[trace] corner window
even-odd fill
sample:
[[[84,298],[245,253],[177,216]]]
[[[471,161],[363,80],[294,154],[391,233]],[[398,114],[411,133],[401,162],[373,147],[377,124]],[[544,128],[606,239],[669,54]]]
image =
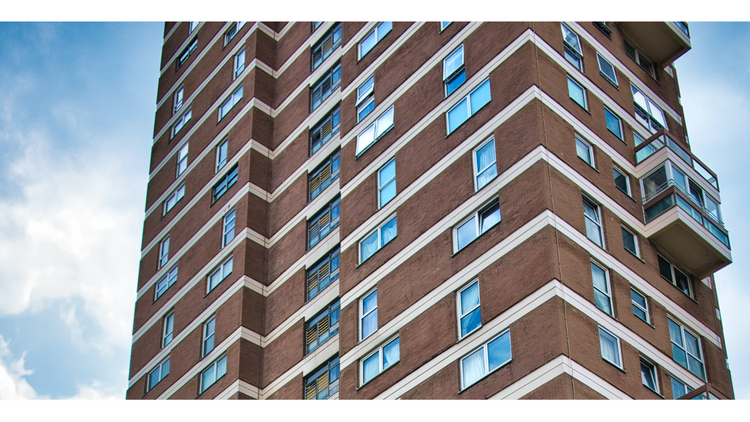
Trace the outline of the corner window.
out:
[[[360,307],[360,341],[364,340],[376,331],[378,327],[377,314],[377,290],[374,290],[366,294],[364,298],[360,300],[359,309]]]
[[[624,227],[621,227],[622,236],[624,248],[631,253],[637,257],[639,257],[639,250],[637,236]]]
[[[174,97],[173,110],[173,114],[174,114],[182,107],[184,98],[184,87],[185,86],[181,87],[175,92]]]
[[[224,38],[224,46],[225,46],[234,38],[241,27],[244,26],[245,22],[240,21],[232,25],[229,30],[225,33]]]
[[[173,339],[174,317],[174,311],[164,318],[163,325],[163,329],[162,348],[166,347]]]
[[[245,68],[245,49],[243,48],[234,58],[234,75],[233,79],[235,79],[241,75]]]
[[[565,24],[561,23],[564,45],[564,55],[567,61],[568,61],[580,71],[582,71],[582,59],[583,53],[578,35]]]
[[[193,40],[180,55],[178,59],[177,66],[178,69],[184,64],[192,53],[193,52],[197,49],[197,38],[194,38]]]
[[[637,121],[654,133],[663,128],[668,130],[667,124],[664,111],[649,98],[633,85],[631,83],[631,89],[635,107],[635,116]]]
[[[460,101],[451,109],[446,113],[447,129],[447,134],[450,134],[487,104],[491,101],[490,81],[488,79],[483,82],[468,95]]]
[[[621,119],[618,117],[606,107],[604,109],[605,113],[606,125],[607,129],[616,136],[618,139],[623,140],[623,133],[622,128]]]
[[[598,206],[584,196],[583,201],[583,205],[585,218],[586,234],[589,239],[600,247],[604,247],[600,210]]]
[[[178,268],[179,267],[175,266],[156,283],[155,292],[155,300],[159,298],[164,292],[176,282],[178,273]]]
[[[322,192],[335,180],[339,178],[340,168],[339,162],[340,158],[340,152],[337,151],[317,168],[313,171],[309,177],[308,190],[309,188],[309,200],[311,201],[317,197]]]
[[[222,244],[222,248],[228,245],[229,242],[234,239],[235,235],[235,218],[236,210],[231,210],[223,219],[223,227]]]
[[[168,197],[164,204],[164,215],[166,215],[176,204],[180,200],[184,197],[185,190],[185,186],[184,184],[177,188],[174,193]]]
[[[495,198],[457,226],[454,230],[454,252],[458,252],[481,235],[496,225],[501,221],[501,217],[499,205],[499,199]]]
[[[640,364],[641,370],[642,384],[654,392],[659,393],[658,385],[658,381],[656,367],[651,363],[641,359]]]
[[[443,61],[443,79],[445,87],[445,96],[447,97],[466,81],[466,74],[464,64],[464,49],[462,44]]]
[[[599,331],[601,355],[603,359],[611,363],[617,367],[623,370],[622,363],[620,343],[620,339],[600,326]]]
[[[645,71],[653,78],[655,77],[654,67],[651,61],[646,58],[641,52],[631,45],[625,40],[625,50],[627,55],[632,59]]]
[[[312,70],[314,70],[320,66],[325,59],[329,57],[333,50],[341,44],[342,30],[341,23],[337,23],[329,30],[327,34],[322,37],[320,41],[318,41],[312,49]]]
[[[668,261],[661,256],[657,255],[659,266],[661,276],[668,280],[673,285],[683,292],[685,294],[692,297],[692,292],[688,276],[684,273],[675,267]]]
[[[631,190],[630,181],[629,177],[625,173],[621,171],[616,168],[613,168],[613,173],[615,184],[621,191],[631,197],[632,197]]]
[[[618,86],[617,78],[616,73],[614,66],[605,59],[599,54],[597,52],[597,57],[600,73],[605,79],[616,87]]]
[[[631,297],[633,314],[645,322],[650,323],[649,313],[648,308],[647,300],[645,296],[636,291],[631,288]]]
[[[158,269],[162,268],[167,264],[169,257],[169,247],[170,239],[168,235],[165,239],[160,242]]]
[[[213,201],[214,203],[224,195],[236,182],[238,178],[238,165],[236,165],[212,188],[213,194]]]
[[[599,309],[611,316],[613,316],[613,310],[610,284],[607,271],[593,262],[591,262],[591,270],[594,289],[594,293],[596,305]]]
[[[460,360],[461,384],[461,390],[465,389],[472,385],[512,360],[512,356],[510,338],[510,330],[506,331]]]
[[[700,342],[699,338],[686,329],[681,325],[668,318],[670,337],[672,347],[673,359],[682,366],[701,379],[705,381],[705,371]]]
[[[459,291],[458,296],[458,309],[460,333],[459,334],[459,340],[481,327],[481,316],[480,301],[478,281],[476,281]]]
[[[201,374],[200,383],[200,392],[201,394],[205,391],[211,386],[219,379],[223,377],[226,373],[227,367],[227,356],[225,355],[213,363]]]
[[[394,338],[396,339],[391,340],[361,361],[361,376],[362,384],[366,383],[399,361],[400,359],[399,337]]]
[[[163,379],[169,374],[170,358],[167,358],[153,369],[148,376],[147,388],[147,392],[151,390]]]
[[[449,22],[440,22],[440,30],[441,32],[447,28],[452,22],[448,21]]]
[[[391,106],[389,109],[376,119],[376,121],[365,129],[357,136],[356,153],[358,156],[362,153],[379,139],[394,126],[394,106]]]
[[[382,208],[396,196],[396,175],[395,158],[393,158],[384,166],[378,171],[378,208]]]
[[[364,38],[358,45],[358,60],[365,56],[380,40],[392,30],[392,22],[381,22],[369,33]]]
[[[339,332],[339,320],[340,302],[337,300],[309,321],[306,325],[306,354],[311,353],[328,340]]]
[[[590,166],[595,168],[593,148],[591,145],[576,135],[575,137],[576,147],[576,152],[578,157],[580,158]]]
[[[497,166],[496,159],[495,142],[494,138],[490,138],[473,151],[475,188],[475,192],[480,190],[497,176]]]
[[[178,151],[177,158],[177,178],[186,170],[188,162],[188,156],[187,158],[189,144],[185,142],[185,145]]]
[[[340,220],[339,208],[340,202],[340,198],[337,197],[316,215],[308,221],[308,250],[313,248],[317,244],[334,229],[339,226]]]
[[[214,348],[215,326],[215,317],[213,317],[203,325],[202,357],[204,357],[210,353]]]
[[[315,126],[310,130],[310,151],[311,155],[314,154],[331,139],[333,135],[339,132],[340,126],[340,110],[339,106],[336,106]]]
[[[175,138],[174,137],[187,123],[190,120],[191,116],[191,110],[189,110],[185,113],[178,119],[177,120],[173,126],[171,133],[171,138]]]
[[[217,172],[223,168],[227,164],[228,150],[228,140],[224,140],[217,148],[216,153],[216,163],[215,172]]]
[[[221,105],[219,112],[219,121],[225,117],[234,106],[242,99],[243,95],[243,87],[242,85]]]
[[[359,244],[360,260],[360,264],[365,261],[397,236],[397,225],[396,214],[383,224],[365,237]]]
[[[690,386],[675,377],[671,376],[670,378],[672,387],[673,399],[678,399],[684,395],[687,394],[693,390]]]
[[[189,24],[189,33],[192,33],[197,27],[200,22],[198,21],[190,21]]]
[[[208,278],[207,288],[207,292],[211,292],[218,284],[226,278],[232,273],[233,265],[233,257],[231,257],[218,267]]]
[[[338,392],[339,382],[339,358],[335,357],[311,374],[305,378],[305,400],[324,400]]]
[[[310,300],[327,287],[331,283],[339,278],[339,263],[340,249],[338,247],[310,268],[307,272],[306,277],[307,290],[306,300]]]
[[[323,101],[329,97],[334,90],[340,86],[341,82],[341,66],[338,62],[333,68],[324,74],[311,88],[311,111],[314,111],[317,107],[321,105]]]
[[[374,98],[374,74],[364,82],[357,90],[357,98],[356,102],[357,112],[357,122],[361,121],[374,110],[375,105]]]
[[[584,88],[569,76],[567,78],[568,83],[569,97],[575,101],[579,105],[584,109],[587,110],[586,92]]]

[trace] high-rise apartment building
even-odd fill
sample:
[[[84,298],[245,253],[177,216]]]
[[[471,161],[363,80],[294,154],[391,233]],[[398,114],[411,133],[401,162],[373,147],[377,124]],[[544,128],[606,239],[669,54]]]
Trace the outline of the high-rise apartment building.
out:
[[[690,49],[688,26],[681,22],[490,23],[168,22],[165,28],[135,314],[128,399],[241,399],[607,398],[611,399],[734,398],[713,274],[731,262],[728,234],[722,222],[718,177],[690,151],[673,61]]]

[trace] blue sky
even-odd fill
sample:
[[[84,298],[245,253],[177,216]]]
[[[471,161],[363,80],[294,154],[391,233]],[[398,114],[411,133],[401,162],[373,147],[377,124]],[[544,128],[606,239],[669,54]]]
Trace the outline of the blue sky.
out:
[[[124,398],[127,383],[133,313],[163,27],[163,23],[0,23],[0,268],[0,398]],[[750,322],[745,318],[750,288],[743,275],[750,272],[750,226],[743,217],[749,204],[746,169],[750,167],[750,150],[746,138],[750,130],[750,33],[750,23],[690,23],[693,49],[676,62],[686,120],[693,151],[719,175],[724,218],[730,233],[734,263],[716,275],[731,369],[737,398],[750,398]]]

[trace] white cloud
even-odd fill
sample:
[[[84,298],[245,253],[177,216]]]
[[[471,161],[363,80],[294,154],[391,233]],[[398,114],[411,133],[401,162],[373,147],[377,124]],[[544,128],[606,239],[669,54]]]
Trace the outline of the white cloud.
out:
[[[12,360],[8,342],[0,334],[0,400],[17,399],[34,399],[41,398],[25,379],[26,376],[31,375],[34,371],[25,369],[25,352],[18,360]]]

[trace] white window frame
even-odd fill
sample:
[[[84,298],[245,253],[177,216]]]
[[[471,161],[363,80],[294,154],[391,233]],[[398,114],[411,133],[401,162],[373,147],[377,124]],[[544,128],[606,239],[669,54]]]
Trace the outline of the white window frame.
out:
[[[440,32],[444,31],[452,22],[452,21],[445,22],[441,21],[440,24]]]
[[[191,109],[187,111],[178,119],[176,121],[172,128],[171,135],[171,139],[179,133],[182,128],[189,122],[191,118],[191,114],[192,110]]]
[[[606,80],[612,84],[616,87],[618,87],[618,84],[615,67],[600,54],[597,51],[597,59],[600,75]],[[602,68],[602,62],[606,63],[610,67],[611,67],[614,78],[611,78]]]
[[[216,323],[216,317],[215,315],[210,318],[203,324],[202,331],[201,356],[202,358],[209,354],[212,350],[213,351],[216,345],[215,339]],[[210,349],[207,350],[206,345],[209,340],[213,341],[212,342]],[[210,325],[213,321],[213,328],[211,332],[208,332]]]
[[[373,334],[378,331],[377,316],[377,287],[365,293],[359,301],[359,340],[360,342],[364,340]],[[375,330],[365,336],[363,328],[365,317],[375,313],[376,326]],[[375,307],[369,311],[365,315],[364,310],[364,303],[369,297],[375,293]]]
[[[216,153],[216,158],[215,173],[218,173],[228,162],[228,139],[225,139],[221,144],[217,146]],[[224,155],[222,160],[222,150],[224,151]]]
[[[598,326],[599,330],[600,352],[602,359],[606,361],[619,368],[624,370],[623,367],[622,350],[620,338],[601,326]],[[616,340],[616,344],[619,363],[613,362],[604,356],[604,351],[602,347],[602,333],[606,333],[608,335],[612,337]]]
[[[449,93],[448,90],[448,84],[454,80],[461,72],[465,72],[465,64],[464,45],[462,44],[451,52],[443,61],[443,73],[444,93],[446,97],[457,90],[458,86],[455,89]],[[460,64],[450,71],[446,66],[449,60],[455,55],[460,53],[461,60]],[[464,80],[461,84],[465,83],[465,76]]]
[[[689,385],[678,378],[672,375],[670,375],[670,384],[672,388],[673,395],[673,399],[677,400],[676,399],[685,395],[693,391],[693,388]],[[683,392],[679,396],[675,397],[674,390],[674,384],[675,382],[683,386]]]
[[[185,183],[178,188],[174,192],[174,193],[167,198],[164,203],[164,211],[163,215],[165,215],[184,197],[185,189]],[[173,201],[171,206],[169,205],[170,201]]]
[[[632,197],[632,193],[630,179],[629,175],[625,172],[621,170],[616,167],[613,167],[613,173],[615,177],[615,181],[617,177],[614,173],[615,172],[619,173],[625,178],[626,184],[626,190],[624,191],[615,183],[617,188],[630,197]]]
[[[383,244],[382,228],[398,217],[394,214],[385,220],[380,226],[363,237],[358,243],[358,251],[359,263],[360,265],[384,247],[387,243]],[[362,242],[369,238],[374,232],[378,233],[377,239],[378,249],[372,254],[362,261]],[[398,231],[397,220],[396,221],[396,234],[387,242],[389,243],[395,239],[398,235]]]
[[[245,68],[245,47],[239,53],[234,56],[234,67],[233,80],[234,80],[241,75]]]
[[[358,156],[362,154],[393,128],[395,124],[395,116],[394,107],[393,105],[382,114],[370,125],[366,128],[357,136],[356,147],[356,155]]]
[[[584,109],[588,111],[588,107],[587,94],[585,87],[584,87],[573,78],[569,75],[567,76],[568,84],[569,98],[575,102]],[[572,82],[576,86],[582,90],[583,96],[583,100],[584,104],[580,104],[577,100],[572,97],[570,90],[570,84]]]
[[[497,165],[497,153],[495,145],[495,141],[494,136],[492,136],[484,141],[478,146],[473,150],[472,154],[473,162],[474,182],[475,192],[478,192],[482,188],[488,184],[498,176]],[[493,144],[492,148],[495,158],[493,162],[482,169],[478,169],[478,152],[483,148],[489,144],[489,142]],[[479,184],[479,176],[489,170],[493,166],[495,166],[495,176],[489,179],[485,184],[480,187]]]
[[[374,73],[361,85],[358,87],[357,92],[356,108],[357,112],[357,123],[362,120],[373,111],[375,106],[374,101]],[[368,108],[372,104],[372,109],[362,116],[361,115],[362,111]]]
[[[591,265],[592,275],[592,283],[595,293],[595,304],[597,308],[611,316],[614,317],[614,306],[612,296],[612,291],[610,279],[608,270],[603,266],[593,261],[590,261]],[[605,285],[608,291],[606,293],[599,288],[593,282],[594,275],[593,274],[594,269],[592,268],[595,266],[604,272],[605,280]],[[596,302],[596,291],[602,294],[607,298],[609,305],[610,311],[609,313],[602,309],[597,306]]]
[[[490,80],[487,78],[476,86],[467,96],[457,101],[457,103],[446,112],[446,126],[447,136],[454,132],[450,130],[450,115],[453,110],[459,107],[465,102],[467,111],[467,115],[466,120],[457,125],[454,131],[461,127],[464,123],[489,104],[492,100]],[[471,100],[471,96],[481,88],[487,82],[490,96],[488,102],[483,105],[479,108],[472,114]]]
[[[604,106],[605,114],[605,126],[609,132],[613,134],[619,139],[623,141],[624,141],[624,133],[623,129],[622,120],[618,115],[608,108],[609,107]],[[617,120],[619,128],[619,135],[610,129],[606,124],[606,114],[609,113]]]
[[[200,386],[200,395],[213,385],[221,378],[226,375],[227,359],[227,355],[226,354],[216,360],[204,370],[200,374],[199,382]],[[211,382],[206,385],[205,386],[203,382],[204,376],[208,371],[214,369],[214,378]],[[219,364],[224,359],[224,366],[225,370],[224,373],[219,376],[216,376],[216,371],[218,370]]]
[[[207,281],[207,293],[211,292],[217,286],[232,273],[233,269],[233,256],[231,256],[221,264],[208,276]],[[213,286],[211,283],[212,278],[218,274],[220,278]],[[227,265],[229,267],[228,272],[226,269]]]
[[[171,237],[167,236],[160,242],[159,255],[157,269],[161,269],[168,263],[169,259],[169,248],[170,238]]]
[[[173,311],[163,318],[163,330],[162,343],[161,347],[163,348],[167,346],[173,340],[174,336],[174,311]]]
[[[189,34],[193,32],[196,28],[200,22],[201,21],[190,21],[189,24]]]
[[[654,133],[662,127],[668,131],[666,114],[663,109],[659,106],[638,88],[631,83],[631,92],[633,96],[634,107],[638,106],[635,111],[635,116],[637,121],[651,132]],[[644,125],[642,120],[643,116],[640,116],[638,112],[638,107],[647,114],[648,125]],[[643,98],[644,105],[640,104],[636,99],[639,93]],[[661,116],[661,120],[663,120],[663,125],[658,118],[654,117],[658,112]],[[653,125],[651,121],[655,121],[659,127]]]
[[[369,382],[376,378],[385,371],[400,361],[400,339],[398,334],[391,338],[380,346],[375,350],[364,357],[360,361],[359,368],[360,366],[360,386],[364,385]],[[379,354],[378,361],[379,359],[379,367],[378,374],[375,375],[370,379],[366,381],[364,379],[364,364],[371,356]],[[397,361],[389,363],[389,366],[384,368],[384,348],[390,345],[396,341],[399,342],[398,348],[399,350],[399,358]]]
[[[244,91],[244,86],[240,85],[238,89],[228,97],[225,101],[219,108],[218,121],[221,121],[233,108],[243,97]]]
[[[461,386],[461,391],[465,390],[479,382],[506,365],[513,360],[512,347],[512,342],[509,329],[506,329],[501,333],[464,356],[459,361],[460,378]],[[497,340],[506,335],[507,333],[510,356],[508,360],[501,363],[496,367],[489,371],[489,357],[488,352],[489,344]],[[478,352],[483,353],[483,356],[485,373],[480,377],[469,384],[466,383],[463,370],[464,366],[463,362]]]
[[[641,372],[642,384],[647,388],[655,393],[659,394],[659,380],[657,366],[651,362],[642,357],[640,358]],[[652,380],[654,384],[654,389],[653,389],[643,382],[643,372],[642,365],[651,368],[651,375],[653,376]]]
[[[186,171],[188,164],[188,155],[189,143],[186,142],[178,151],[177,155],[176,178]]]
[[[174,95],[173,106],[173,115],[177,113],[183,105],[184,103],[184,86],[180,86],[180,88],[176,91]]]
[[[457,292],[458,335],[459,341],[473,333],[482,327],[481,316],[481,297],[478,284],[480,280],[475,279]],[[479,299],[476,305],[470,309],[466,310],[462,309],[462,293],[475,285],[477,286],[477,292]],[[479,320],[479,325],[464,335],[462,335],[462,320],[468,316],[478,308],[480,313]]]
[[[224,37],[224,46],[228,45],[234,38],[242,27],[244,26],[245,22],[243,21],[239,21],[234,24],[225,32]]]
[[[187,60],[192,53],[193,52],[197,49],[197,37],[193,39],[193,41],[186,48],[178,58],[177,64],[177,68],[181,67]]]
[[[623,238],[623,248],[637,257],[640,258],[640,254],[639,241],[637,234],[634,233],[629,229],[623,226],[621,226],[621,230],[622,232],[626,232],[632,236],[634,241],[635,251],[631,251],[626,247],[625,246],[625,239]],[[624,237],[624,233],[622,233],[623,235]]]
[[[358,60],[360,60],[380,42],[387,34],[391,32],[392,28],[392,22],[387,22],[389,24],[388,27],[381,30],[381,28],[386,22],[380,22],[366,35],[362,39],[358,44]],[[370,48],[365,51],[363,51],[362,47],[365,41],[374,35],[375,41]]]
[[[680,328],[682,346],[674,342],[671,338],[671,329],[670,332],[670,342],[672,346],[672,359],[678,364],[700,379],[705,381],[706,373],[705,354],[702,349],[701,338],[689,330],[682,324],[678,322],[673,318],[668,316],[668,321],[670,321]],[[686,343],[686,333],[689,334],[697,340],[698,348],[701,357],[699,358],[689,352]],[[702,368],[703,376],[696,374],[689,369],[689,358],[691,357],[699,362],[700,362]],[[674,358],[674,347],[677,347],[685,352],[686,356],[686,366],[684,366]]]
[[[178,273],[178,268],[179,267],[175,266],[167,272],[155,285],[155,295],[154,302],[161,296],[176,282]],[[167,286],[162,289],[159,287],[165,285]]]
[[[597,244],[589,235],[588,230],[588,225],[585,225],[586,229],[586,235],[588,239],[602,248],[605,249],[605,242],[602,219],[601,206],[595,202],[584,195],[582,200],[589,203],[588,204],[593,207],[597,217],[598,221],[594,221],[586,214],[584,206],[584,216],[585,220],[587,219],[598,226],[599,237],[601,240],[601,244]]]
[[[231,211],[224,216],[223,220],[222,243],[222,248],[226,247],[235,237],[235,229],[236,209],[232,209]],[[230,229],[231,231],[231,237],[228,236]]]
[[[383,189],[389,185],[392,181],[394,184],[394,190],[395,188],[396,180],[395,157],[394,157],[378,170],[377,174],[378,182],[378,209],[380,209],[386,205],[391,201],[397,196],[397,189],[394,193],[394,196],[387,201],[383,203]],[[394,167],[394,172],[393,177],[385,181],[381,180],[381,173],[385,168],[391,164],[392,162]]]
[[[561,22],[561,27],[563,42],[564,51],[563,54],[564,58],[572,65],[576,67],[576,69],[582,72],[583,64],[582,65],[583,58],[583,54],[581,45],[580,38],[577,33],[567,26],[565,23]],[[566,38],[567,33],[569,33],[575,37],[577,43],[577,47],[569,43]],[[574,56],[578,59],[578,65],[571,62],[565,55],[566,52]]]
[[[495,197],[479,208],[469,216],[458,224],[452,229],[453,235],[453,244],[454,254],[465,248],[482,235],[502,222],[502,213],[499,207],[499,197]],[[474,220],[475,230],[475,237],[460,248],[458,242],[458,230],[473,219]],[[499,220],[493,225],[489,227],[483,232],[482,230],[482,223],[486,217],[484,214],[496,205],[498,206]]]
[[[575,136],[576,146],[576,153],[579,158],[593,168],[596,168],[595,163],[594,153],[593,146],[588,142],[583,139],[576,134]],[[590,162],[580,156],[578,149],[579,144],[583,146],[588,150]]]
[[[631,287],[631,302],[632,306],[644,312],[646,318],[644,321],[650,325],[650,316],[648,304],[648,299],[646,295],[642,294]],[[635,301],[632,297],[633,293],[644,298],[645,308]],[[643,319],[634,312],[634,315],[639,319],[643,320]]]
[[[169,375],[170,357],[168,357],[158,364],[153,370],[149,371],[148,375],[146,379],[146,392],[150,391],[158,385],[165,377]],[[158,370],[158,377],[159,379],[152,387],[151,382],[151,378],[153,374],[157,372]],[[163,373],[165,365],[166,367],[166,373]]]

